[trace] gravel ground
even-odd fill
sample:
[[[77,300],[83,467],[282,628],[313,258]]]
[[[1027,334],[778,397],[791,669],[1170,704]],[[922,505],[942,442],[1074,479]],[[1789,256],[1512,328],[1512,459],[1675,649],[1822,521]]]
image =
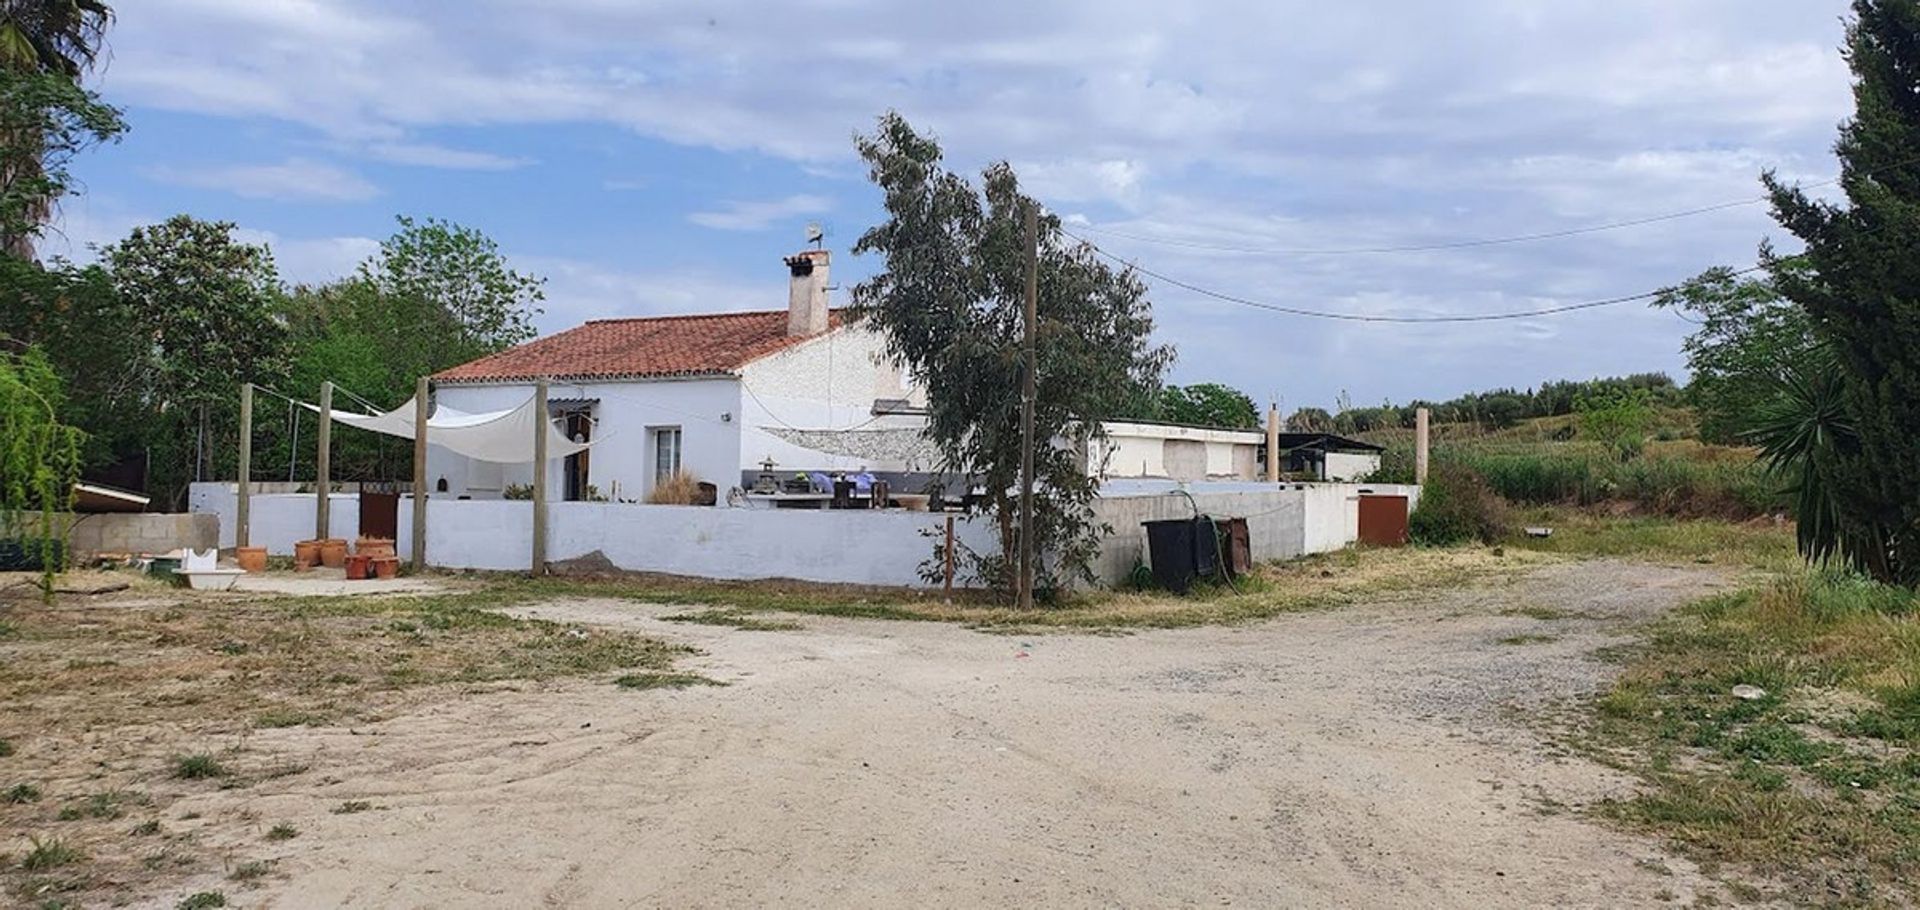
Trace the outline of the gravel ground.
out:
[[[555,601],[520,612],[580,626],[633,628],[703,648],[686,666],[729,685],[640,692],[587,681],[474,692],[369,727],[260,730],[248,745],[313,767],[298,778],[191,798],[177,808],[231,821],[231,850],[278,861],[258,891],[221,883],[240,906],[308,907],[1133,906],[1380,906],[1489,907],[1678,905],[1726,891],[1656,844],[1590,823],[1566,808],[1629,790],[1630,781],[1554,749],[1527,727],[1526,715],[1602,686],[1609,669],[1592,655],[1642,622],[1725,583],[1710,569],[1591,562],[1553,564],[1476,588],[1401,596],[1379,605],[1289,616],[1254,625],[1119,635],[988,636],[952,625],[801,618],[802,631],[753,632],[659,621],[670,609],[600,601]],[[300,838],[267,849],[254,830],[280,821],[298,826]],[[350,799],[371,803],[369,812],[331,812]]]

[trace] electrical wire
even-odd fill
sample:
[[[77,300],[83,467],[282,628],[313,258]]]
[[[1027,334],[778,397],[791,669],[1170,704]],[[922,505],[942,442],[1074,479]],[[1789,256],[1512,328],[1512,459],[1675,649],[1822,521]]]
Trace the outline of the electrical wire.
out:
[[[1401,324],[1468,323],[1531,318],[1599,308],[1654,299],[1669,291],[1665,288],[1631,295],[1521,311],[1443,316],[1398,316],[1315,310],[1264,302],[1196,285],[1150,269],[1106,251],[1093,242],[1063,229],[1062,233],[1086,245],[1097,254],[1133,271],[1169,285],[1224,302],[1296,316],[1344,321]],[[1729,273],[1734,277],[1766,270],[1766,265],[1756,265]]]
[[[1427,252],[1475,248],[1567,238],[1682,219],[1725,210],[1770,202],[1772,197],[1768,195],[1735,200],[1655,215],[1560,230],[1505,236],[1419,244],[1340,248],[1273,248],[1215,244],[1155,237],[1081,225],[1079,229],[1093,233],[1145,243],[1207,251],[1280,256],[1323,256],[1368,255]],[[1807,184],[1796,184],[1792,189],[1805,190],[1837,185],[1843,181],[1842,176]],[[1920,163],[1919,157],[1897,162],[1875,170],[1884,170]],[[1859,174],[1869,176],[1875,171],[1863,170]]]

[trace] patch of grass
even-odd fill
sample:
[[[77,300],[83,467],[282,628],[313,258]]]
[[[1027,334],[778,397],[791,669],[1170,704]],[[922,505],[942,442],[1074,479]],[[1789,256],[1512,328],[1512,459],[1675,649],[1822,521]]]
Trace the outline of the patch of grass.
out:
[[[178,757],[174,760],[172,776],[177,779],[192,780],[223,778],[230,774],[229,770],[214,757],[205,753]]]
[[[133,836],[152,836],[162,833],[162,824],[156,819],[151,819],[137,825],[128,832]]]
[[[681,689],[696,686],[725,686],[726,683],[695,674],[681,673],[640,673],[620,676],[613,682],[621,688],[640,690],[663,689]]]
[[[79,803],[63,807],[59,814],[59,819],[68,821],[83,818],[106,819],[117,819],[124,815],[124,806],[128,804],[146,805],[151,803],[151,798],[143,793],[124,791],[109,791],[91,794]]]
[[[1742,864],[1785,878],[1791,903],[1902,904],[1919,899],[1920,865],[1920,724],[1911,723],[1915,683],[1920,683],[1920,624],[1913,594],[1837,573],[1804,571],[1736,592],[1705,599],[1654,627],[1645,642],[1624,654],[1625,670],[1612,688],[1597,699],[1578,744],[1599,760],[1637,773],[1646,784],[1640,796],[1601,804],[1600,814],[1639,829],[1666,835],[1697,861]],[[1741,699],[1731,693],[1740,684],[1764,690],[1760,698]]]
[[[21,861],[20,868],[26,871],[33,872],[43,871],[68,865],[82,861],[84,857],[80,851],[59,838],[42,840],[36,836],[30,838],[31,848]]]
[[[36,785],[29,783],[18,783],[9,788],[4,792],[3,801],[7,804],[25,804],[38,801],[42,795],[40,790]]]
[[[266,839],[270,841],[283,841],[292,839],[298,836],[299,832],[293,825],[286,823],[280,823],[273,826],[265,835]]]
[[[1767,520],[1739,523],[1703,519],[1685,520],[1654,516],[1610,516],[1599,512],[1566,508],[1535,508],[1521,513],[1518,523],[1524,527],[1551,527],[1552,535],[1546,538],[1518,537],[1510,545],[1528,551],[1569,555],[1641,559],[1665,563],[1704,563],[1787,572],[1799,566],[1791,524],[1778,526]]]
[[[371,810],[374,806],[371,802],[362,800],[349,800],[344,802],[330,811],[334,814],[342,815],[359,813]]]
[[[276,729],[300,726],[316,726],[325,722],[324,715],[314,712],[282,708],[269,710],[256,715],[254,722],[255,727],[263,729]]]
[[[228,875],[229,880],[243,883],[256,881],[271,873],[273,866],[273,862],[269,860],[257,860],[244,863],[234,868]]]
[[[1092,592],[1079,594],[1056,605],[1024,611],[995,603],[978,592],[957,593],[953,603],[944,603],[937,594],[887,589],[861,589],[792,583],[740,584],[637,577],[602,580],[540,579],[501,582],[516,589],[539,591],[544,598],[562,595],[624,599],[647,603],[710,607],[721,613],[777,612],[850,618],[959,623],[985,631],[1012,629],[1104,631],[1141,628],[1168,628],[1247,623],[1293,612],[1331,608],[1444,587],[1467,585],[1540,564],[1548,558],[1536,554],[1508,552],[1504,557],[1485,547],[1354,549],[1259,567],[1235,588],[1207,586],[1184,598],[1160,592]]]
[[[725,609],[709,609],[701,611],[668,615],[661,617],[664,621],[728,627],[743,631],[795,631],[803,628],[799,623],[787,620],[761,619],[741,611]]]
[[[1554,642],[1559,640],[1559,636],[1536,634],[1518,634],[1497,639],[1497,643],[1504,645],[1515,646],[1533,644],[1541,644]]]
[[[4,738],[0,738],[0,758],[10,757],[14,754],[15,750],[13,743],[9,740]]]
[[[212,908],[223,908],[228,906],[227,899],[223,893],[218,891],[201,891],[181,900],[176,906],[178,910],[212,910]]]

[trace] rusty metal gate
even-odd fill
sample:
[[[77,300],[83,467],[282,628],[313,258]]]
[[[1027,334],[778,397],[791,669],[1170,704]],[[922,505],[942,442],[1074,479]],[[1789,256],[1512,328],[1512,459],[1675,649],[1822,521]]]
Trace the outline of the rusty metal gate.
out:
[[[1402,546],[1408,542],[1408,497],[1403,495],[1385,495],[1364,493],[1359,497],[1358,518],[1358,539],[1362,544],[1374,546]]]
[[[364,483],[359,494],[359,536],[389,539],[395,539],[397,535],[399,488],[398,483]]]

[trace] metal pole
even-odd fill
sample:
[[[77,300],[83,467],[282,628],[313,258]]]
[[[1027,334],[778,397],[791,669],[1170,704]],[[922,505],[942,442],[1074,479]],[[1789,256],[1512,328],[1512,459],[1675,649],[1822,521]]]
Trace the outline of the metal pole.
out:
[[[1430,412],[1427,407],[1416,408],[1415,484],[1424,484],[1428,475],[1430,455]]]
[[[319,423],[317,433],[316,478],[316,539],[327,539],[331,536],[329,519],[331,408],[333,389],[332,381],[324,381],[321,386],[319,404]]]
[[[250,487],[252,448],[253,410],[253,387],[251,383],[243,383],[240,390],[238,477],[236,508],[235,547],[246,547],[250,545]]]
[[[1035,343],[1037,314],[1037,263],[1038,253],[1037,204],[1029,202],[1025,211],[1025,227],[1028,256],[1024,313],[1024,370],[1021,418],[1022,459],[1021,470],[1018,606],[1024,609],[1033,607],[1033,553],[1035,538],[1033,526],[1034,454],[1034,417],[1037,363]]]
[[[426,566],[427,504],[427,461],[429,398],[429,379],[422,375],[416,382],[413,458],[413,502],[411,544],[411,562],[415,572]]]
[[[549,425],[547,410],[548,383],[544,378],[536,382],[534,406],[535,413],[533,450],[534,454],[532,487],[533,507],[531,569],[533,576],[544,575],[546,561],[547,511],[547,460]]]

